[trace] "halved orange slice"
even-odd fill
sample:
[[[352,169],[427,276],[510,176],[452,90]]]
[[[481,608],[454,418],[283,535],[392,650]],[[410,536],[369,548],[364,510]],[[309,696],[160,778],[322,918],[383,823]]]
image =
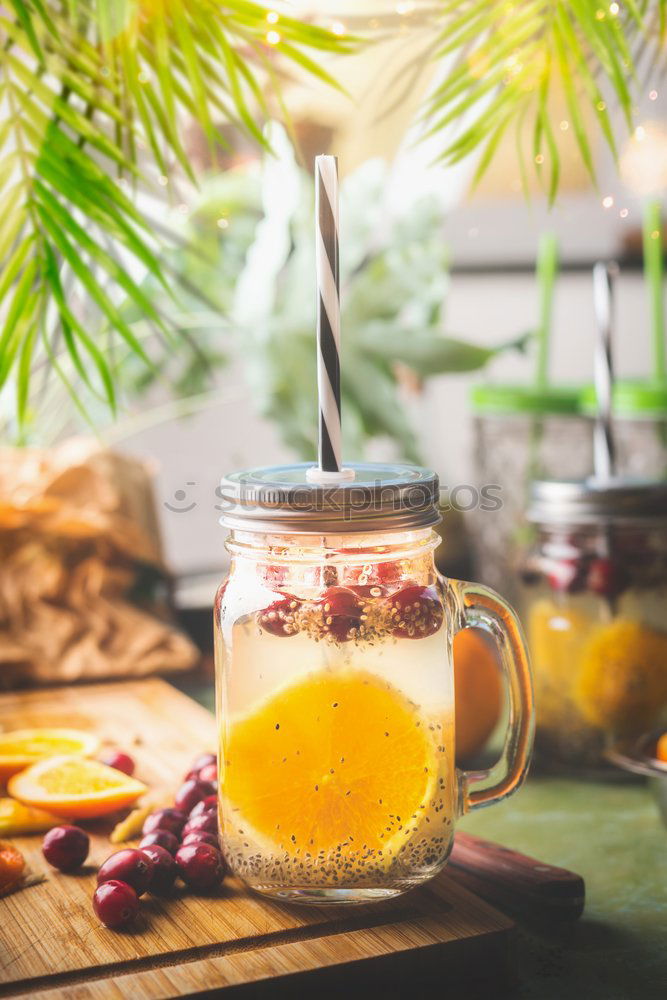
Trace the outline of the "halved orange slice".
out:
[[[8,784],[8,793],[25,804],[52,812],[64,817],[84,819],[104,815],[131,805],[147,790],[144,784],[107,765],[80,757],[60,756],[40,761],[12,777]]]
[[[68,728],[31,728],[0,733],[0,781],[4,781],[9,777],[43,758],[63,755],[87,757],[95,755],[100,747],[100,739],[92,733]]]

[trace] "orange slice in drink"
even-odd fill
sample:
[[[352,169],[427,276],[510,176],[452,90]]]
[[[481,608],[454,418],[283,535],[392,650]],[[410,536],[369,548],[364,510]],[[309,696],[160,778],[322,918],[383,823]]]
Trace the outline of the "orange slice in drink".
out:
[[[62,817],[83,819],[100,816],[131,805],[147,790],[145,785],[117,770],[95,761],[79,757],[59,756],[40,761],[12,777],[8,784],[8,792],[14,797],[25,804],[52,812]]]
[[[86,757],[96,755],[100,746],[100,740],[93,733],[67,728],[31,728],[0,733],[0,781],[4,781],[14,774],[43,758],[61,755],[79,756]]]
[[[291,854],[352,853],[389,859],[410,837],[433,803],[437,779],[437,760],[434,734],[416,706],[395,687],[370,673],[351,671],[319,672],[279,691],[248,715],[232,723],[223,742],[222,787],[234,828],[249,824],[253,832],[271,840],[275,848]]]

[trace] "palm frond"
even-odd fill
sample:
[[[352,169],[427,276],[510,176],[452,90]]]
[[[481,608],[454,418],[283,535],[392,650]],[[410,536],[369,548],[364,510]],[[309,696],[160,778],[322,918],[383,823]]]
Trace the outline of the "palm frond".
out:
[[[284,17],[267,22],[267,6],[248,0],[67,0],[10,0],[0,11],[0,214],[0,389],[11,386],[19,423],[30,417],[31,375],[36,365],[52,367],[76,393],[75,382],[85,392],[115,408],[115,371],[109,348],[117,339],[147,367],[152,360],[125,316],[129,302],[160,336],[174,335],[142,287],[146,274],[169,290],[162,251],[165,236],[139,212],[131,188],[162,201],[176,166],[194,180],[194,171],[182,139],[187,119],[196,119],[212,151],[229,146],[224,131],[231,122],[258,145],[267,147],[261,123],[278,104],[277,75],[265,69],[287,59],[325,82],[335,83],[307,52],[348,52],[356,43],[315,25]],[[87,333],[93,327],[107,331],[98,342]]]
[[[560,170],[560,150],[551,118],[554,98],[564,99],[570,126],[580,155],[591,178],[595,180],[594,148],[599,134],[616,156],[617,140],[608,109],[618,105],[622,110],[626,126],[631,129],[638,88],[638,65],[650,52],[656,59],[661,55],[664,41],[667,0],[632,0],[616,4],[602,4],[594,0],[531,0],[517,5],[501,0],[442,0],[435,59],[451,61],[454,54],[459,54],[429,98],[423,112],[428,134],[443,136],[438,160],[451,164],[482,148],[476,180],[488,169],[501,136],[512,124],[516,130],[532,129],[533,165],[552,202],[557,193]],[[522,137],[517,134],[518,167],[525,181],[525,165],[521,161]]]

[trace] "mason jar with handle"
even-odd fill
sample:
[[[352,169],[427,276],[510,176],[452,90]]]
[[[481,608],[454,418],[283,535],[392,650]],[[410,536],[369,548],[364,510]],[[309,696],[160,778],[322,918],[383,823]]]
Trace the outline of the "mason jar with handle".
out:
[[[463,812],[499,801],[521,786],[530,759],[533,730],[532,687],[525,644],[517,617],[503,599],[486,587],[442,578],[435,569],[434,550],[438,543],[438,479],[432,472],[409,465],[353,465],[350,479],[330,486],[309,482],[305,465],[256,469],[229,475],[220,486],[222,522],[229,530],[230,572],[217,593],[215,604],[216,670],[219,735],[220,841],[230,869],[257,892],[297,902],[358,903],[394,896],[434,877],[445,865],[452,845],[456,820]],[[457,771],[454,761],[454,687],[451,640],[459,630],[472,626],[486,630],[497,645],[508,692],[508,726],[501,755],[490,770]]]

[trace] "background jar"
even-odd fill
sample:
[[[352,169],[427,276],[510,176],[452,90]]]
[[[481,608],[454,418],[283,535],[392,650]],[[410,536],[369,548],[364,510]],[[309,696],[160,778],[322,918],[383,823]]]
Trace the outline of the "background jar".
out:
[[[614,422],[615,461],[617,475],[667,481],[667,387],[646,382],[623,381],[614,384],[612,397]],[[582,393],[582,410],[593,417],[595,411],[595,394],[592,386]]]
[[[510,601],[517,600],[516,569],[522,546],[526,542],[524,514],[532,480],[538,479],[582,479],[592,470],[592,422],[580,414],[580,389],[569,387],[550,387],[543,391],[528,386],[490,385],[474,387],[471,394],[474,422],[474,457],[476,481],[479,488],[491,485],[499,488],[500,505],[493,509],[481,505],[470,513],[472,547],[475,559],[475,576],[504,595]]]
[[[620,481],[611,485],[597,485],[593,482],[535,482],[528,517],[533,526],[534,541],[522,565],[522,615],[527,631],[533,666],[536,703],[536,762],[547,769],[602,776],[613,774],[605,759],[605,750],[619,740],[640,734],[655,725],[667,708],[667,484]]]

